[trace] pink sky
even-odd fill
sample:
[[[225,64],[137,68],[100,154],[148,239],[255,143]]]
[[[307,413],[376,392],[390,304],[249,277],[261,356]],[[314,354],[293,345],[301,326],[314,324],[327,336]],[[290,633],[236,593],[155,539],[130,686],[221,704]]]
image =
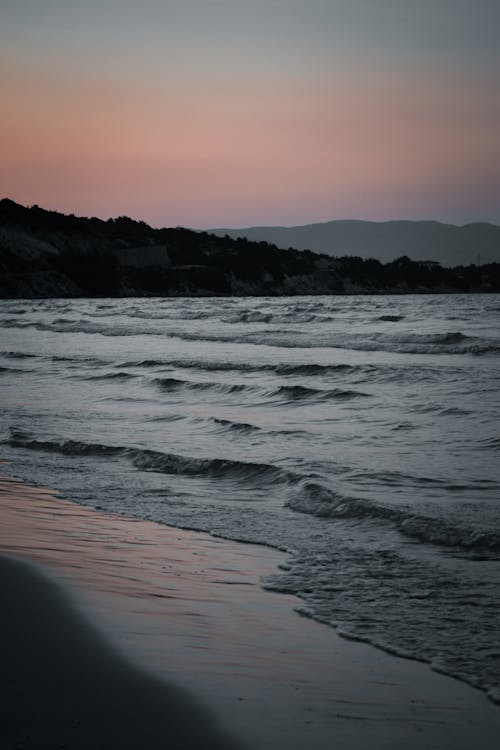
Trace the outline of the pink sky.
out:
[[[399,218],[431,218],[463,223],[476,220],[500,221],[499,201],[500,123],[496,75],[489,58],[471,61],[456,39],[446,54],[431,48],[423,25],[414,30],[409,50],[400,38],[393,48],[370,33],[370,19],[362,14],[338,15],[352,35],[359,28],[360,46],[356,55],[341,34],[334,45],[338,28],[332,15],[331,38],[322,28],[296,29],[297,46],[293,46],[293,27],[245,31],[228,23],[226,36],[217,29],[217,45],[199,19],[193,30],[189,19],[177,19],[177,36],[165,21],[165,36],[144,27],[135,35],[133,25],[104,32],[91,15],[69,19],[69,29],[15,17],[14,4],[0,19],[11,24],[9,43],[0,47],[0,93],[4,107],[0,125],[1,159],[0,194],[18,201],[72,213],[105,217],[126,214],[155,224],[202,227],[308,223],[338,218],[390,219]],[[297,14],[302,3],[291,1]],[[391,5],[380,1],[381,10]],[[399,18],[400,27],[411,33]]]

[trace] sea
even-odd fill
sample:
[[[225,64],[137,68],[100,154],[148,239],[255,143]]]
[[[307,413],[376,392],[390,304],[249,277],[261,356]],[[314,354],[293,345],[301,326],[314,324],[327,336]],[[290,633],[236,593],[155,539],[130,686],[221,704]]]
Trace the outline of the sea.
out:
[[[492,700],[500,703],[500,295],[319,296],[252,298],[162,298],[7,300],[0,301],[1,455],[8,473],[33,484],[53,488],[76,503],[173,526],[201,530],[230,539],[275,547],[287,551],[286,562],[261,584],[266,588],[298,595],[297,615],[314,618],[335,628],[341,636],[370,643],[400,657],[419,660],[485,691]]]

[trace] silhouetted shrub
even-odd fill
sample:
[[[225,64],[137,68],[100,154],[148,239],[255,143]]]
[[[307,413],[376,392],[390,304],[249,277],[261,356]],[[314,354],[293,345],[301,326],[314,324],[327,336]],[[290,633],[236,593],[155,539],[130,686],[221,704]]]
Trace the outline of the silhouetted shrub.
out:
[[[91,295],[114,294],[118,289],[120,282],[120,267],[118,261],[112,254],[95,249],[85,251],[69,249],[63,252],[55,259],[55,265],[80,287]]]

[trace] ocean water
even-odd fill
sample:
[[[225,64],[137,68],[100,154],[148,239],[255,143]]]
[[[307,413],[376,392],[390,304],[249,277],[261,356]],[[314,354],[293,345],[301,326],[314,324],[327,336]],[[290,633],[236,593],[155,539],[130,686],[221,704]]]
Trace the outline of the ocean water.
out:
[[[10,462],[8,472],[33,483],[53,487],[73,501],[169,524],[208,531],[229,538],[279,547],[289,552],[288,563],[262,583],[265,587],[297,594],[303,602],[298,612],[330,624],[343,636],[366,641],[395,654],[428,662],[431,666],[485,690],[493,700],[500,701],[500,397],[500,295],[412,296],[357,296],[353,297],[116,299],[0,301],[1,456]]]

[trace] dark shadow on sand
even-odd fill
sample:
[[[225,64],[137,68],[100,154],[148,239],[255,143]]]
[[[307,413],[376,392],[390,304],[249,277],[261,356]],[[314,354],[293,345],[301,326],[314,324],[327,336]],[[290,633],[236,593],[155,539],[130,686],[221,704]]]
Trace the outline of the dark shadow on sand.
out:
[[[235,750],[237,745],[228,739],[207,712],[182,690],[173,687],[129,664],[117,654],[79,613],[62,590],[34,566],[12,558],[0,556],[0,595],[2,604],[0,622],[0,746],[6,750],[52,750],[65,748],[69,750],[113,750],[135,748],[143,750],[171,749]]]

